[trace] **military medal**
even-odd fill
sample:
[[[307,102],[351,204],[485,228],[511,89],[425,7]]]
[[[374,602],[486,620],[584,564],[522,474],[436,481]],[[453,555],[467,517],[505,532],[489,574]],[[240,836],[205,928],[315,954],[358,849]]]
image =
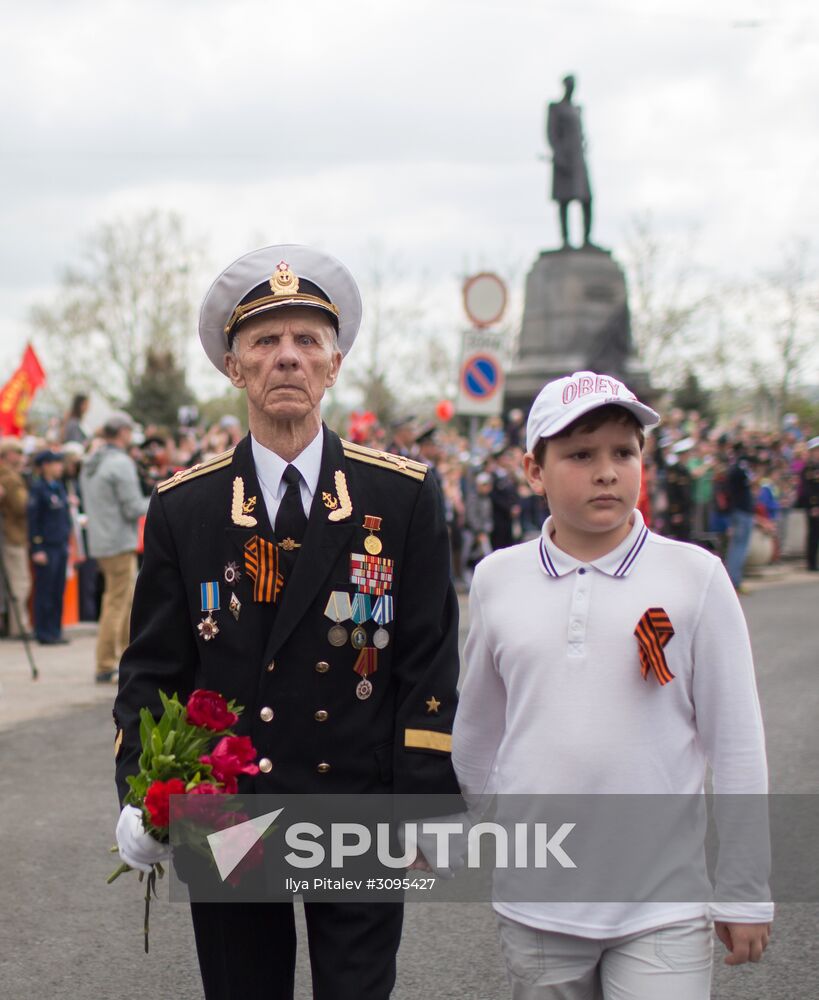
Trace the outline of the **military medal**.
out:
[[[346,642],[348,637],[346,629],[340,624],[336,624],[329,629],[327,634],[328,640],[333,647],[342,647]]]
[[[375,673],[377,669],[377,650],[371,647],[366,647],[361,649],[353,670],[363,678],[356,687],[356,696],[361,700],[365,700],[369,698],[373,690],[373,684],[369,681],[368,676]]]
[[[370,595],[363,593],[356,593],[352,599],[351,610],[351,618],[356,625],[351,634],[351,641],[354,648],[361,650],[367,645],[367,634],[364,624],[371,616],[371,608]]]
[[[334,591],[330,594],[324,614],[336,623],[329,630],[327,635],[329,643],[336,647],[341,647],[347,642],[348,634],[341,622],[351,618],[351,602],[350,595],[342,591]]]
[[[229,603],[229,610],[238,622],[241,608],[241,603],[235,593],[231,593],[231,597]]]
[[[209,641],[215,637],[220,631],[218,625],[209,613],[208,616],[198,623],[197,628],[200,636],[204,641]]]
[[[227,584],[232,586],[241,576],[241,572],[236,562],[230,562],[225,566],[224,573],[224,579]]]
[[[367,552],[371,555],[378,555],[382,550],[382,541],[373,533],[380,529],[382,518],[370,515],[365,515],[363,527],[371,533],[364,539],[364,546]]]
[[[201,611],[207,612],[206,617],[198,623],[197,629],[201,638],[206,641],[213,639],[219,632],[218,626],[210,612],[220,610],[219,586],[218,581],[200,582]]]
[[[372,615],[373,620],[379,625],[373,636],[373,644],[376,648],[381,649],[385,648],[389,642],[389,632],[383,626],[393,620],[393,599],[391,595],[381,595],[377,600],[373,608]]]

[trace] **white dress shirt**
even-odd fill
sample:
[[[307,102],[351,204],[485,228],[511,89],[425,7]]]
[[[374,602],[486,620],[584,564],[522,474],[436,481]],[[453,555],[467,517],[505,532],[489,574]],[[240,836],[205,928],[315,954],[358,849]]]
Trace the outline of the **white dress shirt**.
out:
[[[323,445],[323,425],[316,436],[304,450],[290,462],[286,461],[274,452],[263,446],[251,434],[251,448],[257,475],[261,488],[271,526],[275,525],[276,516],[288,484],[283,479],[284,472],[288,465],[296,466],[301,475],[300,492],[305,514],[308,518],[318,483]]]

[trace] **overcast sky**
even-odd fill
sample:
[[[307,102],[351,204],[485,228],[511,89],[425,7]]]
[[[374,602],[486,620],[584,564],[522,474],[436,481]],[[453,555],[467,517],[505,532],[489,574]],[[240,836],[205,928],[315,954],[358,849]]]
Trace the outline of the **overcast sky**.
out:
[[[0,378],[16,364],[26,338],[28,307],[53,295],[60,274],[97,224],[154,207],[178,210],[206,249],[214,274],[235,257],[261,243],[302,242],[323,246],[363,275],[381,255],[399,261],[401,274],[430,274],[430,294],[451,327],[459,323],[460,278],[478,267],[523,275],[540,250],[557,247],[559,236],[543,133],[545,104],[560,97],[562,76],[573,71],[584,117],[595,204],[594,240],[618,254],[633,216],[650,210],[657,232],[675,235],[696,227],[701,262],[728,275],[746,276],[775,265],[783,242],[796,234],[814,238],[819,220],[819,18],[814,0],[502,0],[348,0],[139,0],[28,0],[26,5],[0,0],[3,19],[0,41],[2,188],[0,228]]]

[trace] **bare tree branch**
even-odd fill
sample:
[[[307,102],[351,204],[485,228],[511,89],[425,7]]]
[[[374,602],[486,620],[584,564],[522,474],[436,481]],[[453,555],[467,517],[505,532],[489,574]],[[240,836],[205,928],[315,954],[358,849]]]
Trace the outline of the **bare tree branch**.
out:
[[[149,350],[169,354],[184,368],[194,322],[191,276],[196,273],[201,259],[199,249],[186,238],[180,216],[155,210],[124,221],[106,223],[88,237],[80,260],[65,268],[55,301],[36,305],[30,313],[30,324],[48,340],[50,356],[56,360],[52,377],[67,390],[93,390],[118,406],[128,399],[143,374]]]

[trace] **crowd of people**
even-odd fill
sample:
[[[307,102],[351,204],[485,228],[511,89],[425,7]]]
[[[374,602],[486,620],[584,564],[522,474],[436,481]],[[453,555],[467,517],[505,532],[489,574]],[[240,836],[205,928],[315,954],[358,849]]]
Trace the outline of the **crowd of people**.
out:
[[[764,736],[747,628],[737,596],[756,524],[775,555],[794,507],[807,509],[807,568],[815,570],[819,534],[819,441],[791,415],[774,431],[716,424],[691,411],[656,412],[610,375],[579,371],[542,387],[528,415],[517,409],[464,433],[455,421],[352,419],[337,432],[322,423],[321,405],[358,333],[362,305],[355,279],[339,261],[307,246],[279,245],[255,250],[231,263],[212,284],[200,311],[199,338],[212,364],[246,398],[249,436],[233,416],[204,427],[188,408],[177,427],[137,426],[125,412],[92,429],[84,397],[39,436],[0,440],[4,570],[11,597],[7,629],[48,644],[62,642],[62,595],[67,566],[77,570],[82,617],[99,617],[95,680],[119,682],[113,710],[116,778],[121,810],[115,833],[121,861],[151,877],[170,859],[167,818],[154,809],[158,797],[206,793],[392,794],[447,798],[424,809],[433,818],[474,801],[484,790],[529,797],[570,790],[608,799],[614,794],[701,794],[710,765],[714,791],[757,795],[768,791]],[[773,917],[766,858],[728,847],[717,816],[722,851],[742,859],[738,866],[718,860],[716,872],[741,869],[757,890],[657,908],[667,877],[653,875],[621,903],[563,906],[546,897],[518,907],[492,899],[513,995],[579,996],[617,970],[635,996],[671,995],[704,998],[710,995],[712,928],[736,965],[761,960]],[[191,915],[205,997],[293,995],[297,940],[292,901],[231,898],[231,906],[198,901],[192,893]],[[327,902],[305,893],[303,908],[316,1000],[386,1000],[395,982],[404,900]],[[215,749],[191,781],[161,780],[143,768],[148,714],[158,721],[167,690],[245,707],[224,771]],[[423,844],[406,858],[409,872],[449,867],[434,846]],[[454,584],[471,590],[472,613],[462,658]],[[34,625],[25,619],[34,565]],[[589,829],[607,828],[600,813]]]
[[[648,436],[643,460],[643,479],[639,507],[647,523],[661,535],[706,546],[723,557],[734,585],[740,590],[754,526],[767,541],[771,561],[779,561],[783,551],[788,518],[793,509],[806,508],[808,523],[805,555],[808,569],[816,571],[819,531],[819,439],[801,427],[795,415],[787,415],[779,432],[714,425],[695,412],[672,409],[657,432]],[[452,542],[455,579],[468,583],[477,561],[490,552],[538,535],[548,509],[543,497],[533,494],[523,473],[525,414],[516,408],[504,418],[488,418],[473,443],[454,428],[428,425],[418,429],[410,419],[394,426],[392,441],[377,425],[362,442],[417,458],[434,467],[443,489]]]
[[[18,601],[3,600],[3,635],[31,634],[44,645],[66,641],[60,625],[66,571],[78,573],[79,619],[105,624],[104,650],[98,658],[97,679],[111,680],[125,637],[133,577],[141,547],[138,530],[153,488],[180,470],[210,459],[235,445],[245,433],[238,418],[227,415],[210,426],[185,425],[170,429],[154,425],[137,428],[121,413],[98,428],[85,428],[86,396],[77,395],[63,420],[52,420],[42,434],[0,440],[0,508],[4,575]],[[804,507],[808,522],[805,557],[807,568],[816,572],[819,543],[819,440],[790,413],[776,431],[713,424],[696,412],[671,409],[660,428],[646,440],[640,508],[648,525],[666,537],[695,542],[721,554],[736,588],[741,590],[745,563],[754,530],[765,541],[771,562],[781,559],[790,512]],[[523,472],[525,413],[515,408],[504,417],[487,418],[472,441],[452,423],[426,422],[409,415],[388,424],[355,422],[340,431],[358,443],[418,460],[431,467],[444,495],[455,584],[466,589],[478,562],[490,552],[536,536],[549,510],[543,497],[531,492]],[[115,496],[89,499],[83,493],[81,471],[93,469],[112,446],[122,453],[127,483]],[[106,507],[117,508],[123,495],[127,496],[127,516],[113,517]],[[105,614],[105,594],[116,591],[114,618]],[[94,546],[88,536],[109,534]],[[31,592],[34,624],[28,621]]]

